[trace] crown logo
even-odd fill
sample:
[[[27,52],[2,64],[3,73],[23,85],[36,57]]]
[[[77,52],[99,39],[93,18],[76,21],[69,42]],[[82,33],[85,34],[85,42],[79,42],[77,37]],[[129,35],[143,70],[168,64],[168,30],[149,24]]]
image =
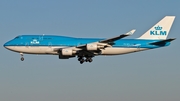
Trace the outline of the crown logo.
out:
[[[162,27],[158,26],[153,28],[157,29],[155,30],[162,30]]]

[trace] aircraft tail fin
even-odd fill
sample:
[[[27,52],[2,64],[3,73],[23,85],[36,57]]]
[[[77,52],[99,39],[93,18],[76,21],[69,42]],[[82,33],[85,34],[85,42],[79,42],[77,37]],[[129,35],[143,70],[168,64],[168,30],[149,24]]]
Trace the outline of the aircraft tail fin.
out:
[[[140,37],[137,39],[166,39],[168,35],[170,30],[175,18],[175,16],[166,16],[156,24],[150,29]]]

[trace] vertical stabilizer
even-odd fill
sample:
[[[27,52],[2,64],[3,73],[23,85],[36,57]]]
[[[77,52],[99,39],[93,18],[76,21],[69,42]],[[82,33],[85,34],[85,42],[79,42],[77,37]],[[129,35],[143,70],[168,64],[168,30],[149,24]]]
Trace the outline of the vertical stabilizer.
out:
[[[137,39],[166,39],[168,35],[172,25],[175,18],[175,16],[165,16],[163,19],[156,24],[150,29],[139,38]]]

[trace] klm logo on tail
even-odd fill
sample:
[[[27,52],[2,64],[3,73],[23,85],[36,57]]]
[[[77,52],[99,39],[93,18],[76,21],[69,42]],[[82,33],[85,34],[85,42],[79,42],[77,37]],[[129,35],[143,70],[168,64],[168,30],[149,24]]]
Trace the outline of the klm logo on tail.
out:
[[[163,27],[158,26],[153,28],[156,30],[151,30],[150,33],[150,35],[159,35],[166,36],[167,32],[168,31],[163,31],[163,29],[162,31]]]

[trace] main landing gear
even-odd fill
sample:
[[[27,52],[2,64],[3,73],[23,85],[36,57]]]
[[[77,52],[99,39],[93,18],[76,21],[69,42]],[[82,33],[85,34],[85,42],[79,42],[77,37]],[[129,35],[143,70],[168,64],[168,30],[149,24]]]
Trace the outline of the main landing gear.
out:
[[[21,57],[21,61],[24,61],[23,53],[20,53]]]
[[[85,60],[84,57],[78,57],[78,62],[79,60],[81,65],[82,64],[85,62],[92,62],[93,61],[92,57],[85,57]]]

